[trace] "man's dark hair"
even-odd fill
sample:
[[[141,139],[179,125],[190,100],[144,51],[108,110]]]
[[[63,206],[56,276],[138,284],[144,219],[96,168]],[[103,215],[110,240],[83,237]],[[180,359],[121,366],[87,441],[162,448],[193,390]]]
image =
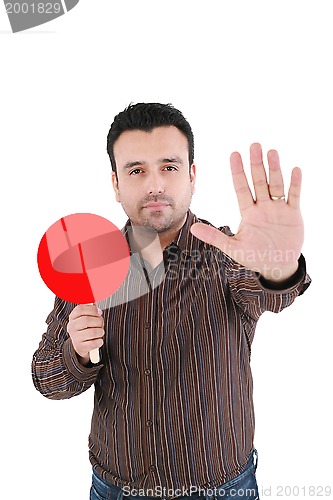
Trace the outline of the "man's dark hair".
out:
[[[181,112],[170,104],[150,103],[139,103],[135,104],[131,104],[123,111],[116,115],[109,131],[107,138],[107,151],[111,162],[112,170],[116,173],[116,164],[114,156],[114,144],[119,137],[124,131],[131,130],[140,130],[148,132],[152,131],[154,128],[162,126],[175,126],[185,135],[188,141],[189,161],[189,165],[192,165],[194,158],[194,139],[192,130],[190,125]]]

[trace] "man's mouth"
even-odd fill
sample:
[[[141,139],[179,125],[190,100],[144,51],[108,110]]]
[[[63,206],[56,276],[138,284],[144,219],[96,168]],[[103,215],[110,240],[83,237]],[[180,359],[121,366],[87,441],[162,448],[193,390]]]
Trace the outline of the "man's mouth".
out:
[[[143,208],[150,209],[160,210],[164,209],[169,206],[171,206],[167,203],[159,202],[149,202],[149,203],[143,206]]]

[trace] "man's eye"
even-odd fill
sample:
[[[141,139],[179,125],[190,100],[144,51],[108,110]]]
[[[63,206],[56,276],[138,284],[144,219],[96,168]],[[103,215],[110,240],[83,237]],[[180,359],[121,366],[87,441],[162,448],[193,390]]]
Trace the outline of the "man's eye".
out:
[[[171,165],[169,165],[164,168],[169,169],[177,170],[176,169],[176,167]]]
[[[141,171],[142,170],[138,168],[130,172],[130,176],[131,175],[135,173],[137,173]]]

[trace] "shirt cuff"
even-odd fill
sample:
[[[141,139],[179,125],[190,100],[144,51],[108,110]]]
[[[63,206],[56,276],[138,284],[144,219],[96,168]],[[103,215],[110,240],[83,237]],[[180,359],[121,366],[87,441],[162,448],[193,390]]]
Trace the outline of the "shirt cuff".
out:
[[[99,371],[103,365],[101,363],[94,365],[83,366],[79,361],[70,338],[68,338],[63,345],[63,356],[65,365],[68,370],[78,382],[93,383],[96,379],[97,375]]]
[[[304,256],[301,254],[298,260],[298,268],[294,274],[284,281],[278,282],[271,281],[267,280],[262,276],[258,273],[256,273],[260,283],[265,289],[270,290],[274,290],[279,291],[288,290],[297,286],[304,282],[299,294],[300,296],[307,289],[311,282],[310,278],[307,276],[306,269],[306,264]]]

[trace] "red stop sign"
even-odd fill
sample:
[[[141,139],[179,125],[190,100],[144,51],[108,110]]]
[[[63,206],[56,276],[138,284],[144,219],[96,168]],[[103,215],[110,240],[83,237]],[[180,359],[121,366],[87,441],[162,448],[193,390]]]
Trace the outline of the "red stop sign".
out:
[[[64,300],[75,303],[91,303],[106,299],[120,287],[127,275],[130,262],[130,250],[126,239],[122,233],[112,222],[98,215],[87,213],[77,213],[63,217],[50,226],[40,241],[37,257],[39,271],[43,280],[51,291]]]

